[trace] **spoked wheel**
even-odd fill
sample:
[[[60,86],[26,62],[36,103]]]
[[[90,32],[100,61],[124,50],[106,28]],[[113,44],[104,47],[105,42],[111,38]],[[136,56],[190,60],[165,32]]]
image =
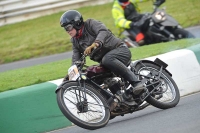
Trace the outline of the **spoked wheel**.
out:
[[[153,90],[152,94],[146,99],[147,102],[156,107],[161,109],[165,109],[173,107],[177,105],[180,99],[180,94],[178,88],[176,84],[169,74],[164,70],[163,71],[161,74],[161,76],[159,80],[157,76],[152,77],[149,80],[146,84],[148,91],[150,92]],[[159,72],[160,68],[160,67],[154,64],[148,63],[144,63],[142,64],[138,64],[136,67],[136,72],[140,75],[137,77],[141,80],[143,78],[147,78],[144,76],[147,76],[150,72],[154,71]],[[153,84],[153,83],[155,84],[150,86],[148,85]]]
[[[57,93],[57,100],[59,107],[62,112],[70,121],[79,126],[86,129],[91,129],[91,130],[103,127],[104,126],[108,123],[110,117],[110,113],[109,108],[103,97],[93,88],[90,86],[86,84],[85,87],[85,91],[84,93],[84,88],[79,87],[77,82],[69,82],[64,85]]]

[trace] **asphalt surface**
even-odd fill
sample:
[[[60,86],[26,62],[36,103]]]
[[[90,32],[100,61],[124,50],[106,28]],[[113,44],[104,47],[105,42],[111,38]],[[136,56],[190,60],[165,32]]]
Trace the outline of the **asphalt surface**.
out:
[[[62,60],[69,58],[71,58],[72,54],[72,51],[68,52],[67,52],[59,54],[52,55],[38,58],[36,58],[25,60],[9,63],[0,65],[0,72],[4,72],[7,71],[21,68],[28,67],[41,64],[57,61]],[[194,26],[196,27],[192,27],[185,29],[187,30],[194,34],[196,36],[194,37],[200,38],[200,26]]]
[[[89,130],[81,128],[77,126],[73,126],[66,128],[49,132],[47,133],[102,133],[199,133],[200,131],[200,93],[195,94],[184,97],[181,98],[179,104],[175,107],[170,109],[162,110],[151,106],[144,109],[140,111],[125,115],[124,117],[118,116],[112,120],[110,120],[108,124],[104,127],[96,130]]]

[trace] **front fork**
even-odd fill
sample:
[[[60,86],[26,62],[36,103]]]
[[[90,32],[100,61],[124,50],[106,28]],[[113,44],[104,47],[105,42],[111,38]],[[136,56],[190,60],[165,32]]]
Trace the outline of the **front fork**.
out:
[[[83,103],[87,103],[88,101],[87,102],[86,91],[85,84],[87,83],[93,87],[98,92],[104,97],[107,102],[109,106],[109,107],[106,106],[106,108],[108,108],[110,107],[110,111],[112,107],[112,105],[114,101],[113,95],[108,92],[100,87],[99,85],[94,82],[90,79],[89,78],[85,79],[80,78],[79,77],[78,82],[77,88],[80,88],[78,89],[79,91],[74,93],[76,93],[77,101],[79,102],[83,102],[79,99],[81,99],[80,94],[81,93],[82,93],[82,99],[84,100]],[[80,92],[80,90],[84,90],[82,91]],[[78,95],[77,93],[79,93],[79,97]]]
[[[79,89],[76,91],[75,92],[76,97],[77,101],[77,102],[82,103],[85,105],[87,105],[84,103],[87,103],[86,91],[85,84],[85,80],[83,80],[80,78],[79,77],[77,81],[78,83],[77,88]],[[83,102],[82,100],[83,98]],[[84,91],[81,91],[82,90]]]

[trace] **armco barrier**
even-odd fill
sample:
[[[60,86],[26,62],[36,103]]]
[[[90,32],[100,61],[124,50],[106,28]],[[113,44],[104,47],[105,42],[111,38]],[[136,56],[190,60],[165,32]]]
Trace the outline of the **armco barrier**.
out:
[[[0,106],[1,110],[0,115],[0,132],[5,133],[28,133],[45,132],[58,129],[72,125],[72,123],[65,118],[59,109],[56,101],[56,97],[55,90],[57,85],[61,83],[62,79],[56,80],[40,84],[25,87],[10,91],[0,93]],[[148,60],[153,60],[158,57],[170,65],[166,68],[173,74],[173,78],[177,84],[179,88],[181,96],[200,91],[200,61],[199,63],[200,55],[200,44],[194,46],[187,49],[178,50],[164,54],[147,58]]]

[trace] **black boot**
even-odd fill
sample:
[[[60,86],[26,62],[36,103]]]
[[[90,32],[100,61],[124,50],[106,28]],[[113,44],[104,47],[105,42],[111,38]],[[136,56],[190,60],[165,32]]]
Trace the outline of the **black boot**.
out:
[[[126,101],[132,101],[133,99],[132,94],[131,96],[131,91],[133,90],[129,89],[125,91],[122,95],[123,99]]]
[[[138,95],[146,88],[144,84],[142,82],[138,81],[134,82],[131,83],[131,84],[133,87],[132,91],[134,95]]]

